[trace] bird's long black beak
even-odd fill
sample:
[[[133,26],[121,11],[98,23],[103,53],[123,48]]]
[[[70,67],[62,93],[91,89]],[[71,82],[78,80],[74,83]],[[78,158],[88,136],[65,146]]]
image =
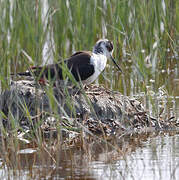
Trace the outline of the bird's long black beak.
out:
[[[123,73],[123,71],[122,70],[116,62],[114,58],[113,58],[111,54],[110,57],[113,62],[121,73]]]

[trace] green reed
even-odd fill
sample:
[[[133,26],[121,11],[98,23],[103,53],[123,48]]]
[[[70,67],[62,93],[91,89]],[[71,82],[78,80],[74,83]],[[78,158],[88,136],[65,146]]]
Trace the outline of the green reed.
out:
[[[142,81],[146,85],[150,78],[156,78],[160,74],[156,71],[160,68],[168,68],[168,56],[176,51],[177,43],[176,39],[178,31],[178,24],[177,19],[179,15],[177,11],[178,7],[178,2],[169,0],[162,1],[120,1],[116,0],[110,1],[99,1],[95,0],[89,1],[82,0],[70,1],[57,0],[49,1],[47,13],[43,20],[41,17],[44,6],[42,6],[41,1],[35,0],[29,3],[28,1],[16,0],[12,2],[3,0],[0,3],[0,13],[1,17],[0,24],[0,32],[1,36],[0,47],[0,54],[2,65],[0,71],[1,81],[5,83],[4,79],[9,78],[10,73],[16,71],[21,71],[26,69],[31,65],[40,65],[42,61],[42,52],[44,43],[46,40],[47,32],[50,31],[50,35],[54,40],[54,61],[58,60],[59,56],[64,59],[76,50],[91,49],[97,39],[105,37],[113,41],[115,49],[114,55],[118,61],[123,67],[125,72],[127,67],[131,73],[127,73],[126,78],[130,79],[134,76]],[[111,66],[106,72],[105,76],[115,79],[112,87],[118,90],[122,91],[122,82],[119,73],[115,72],[111,77],[110,73],[112,68]],[[31,58],[33,62],[29,62],[27,58],[22,54],[23,49]],[[150,59],[146,63],[145,58],[150,55]],[[157,43],[156,49],[153,48],[154,43]],[[104,83],[103,78],[100,78],[100,82]],[[170,54],[165,50],[170,49]],[[149,68],[145,67],[148,62]],[[45,27],[45,21],[47,21],[47,25]],[[130,86],[126,88],[130,90]]]

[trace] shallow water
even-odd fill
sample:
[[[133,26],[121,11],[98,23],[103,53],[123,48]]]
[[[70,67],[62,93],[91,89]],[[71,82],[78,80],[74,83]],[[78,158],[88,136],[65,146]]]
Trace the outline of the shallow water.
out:
[[[46,149],[41,150],[37,148],[37,152],[33,149],[26,149],[25,151],[13,152],[8,152],[8,156],[6,158],[10,161],[5,166],[3,158],[1,161],[0,177],[6,179],[9,177],[16,179],[82,179],[138,179],[136,180],[143,179],[147,180],[158,179],[178,179],[179,175],[179,135],[175,132],[161,132],[159,133],[148,133],[140,135],[127,136],[124,141],[118,142],[118,151],[102,146],[102,144],[90,143],[86,150],[74,147],[70,149],[62,151],[58,151],[54,154]]]
[[[101,162],[93,162],[90,164],[91,170],[96,178],[97,179],[135,179],[137,180],[142,179],[148,180],[159,179],[178,179],[179,175],[179,135],[169,136],[167,133],[166,135],[162,135],[155,137],[149,138],[146,142],[142,143],[142,147],[138,148],[136,151],[125,157],[125,160],[119,160],[111,164],[105,164]]]

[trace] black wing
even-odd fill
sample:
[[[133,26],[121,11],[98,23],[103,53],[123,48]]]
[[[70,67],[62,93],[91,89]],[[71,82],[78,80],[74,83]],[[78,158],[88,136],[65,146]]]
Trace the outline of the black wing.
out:
[[[81,78],[81,80],[85,80],[94,73],[94,66],[90,63],[91,53],[92,52],[86,51],[79,51],[81,52],[77,52],[74,54],[68,59],[66,61],[68,67],[76,80],[79,81]]]
[[[81,52],[77,52],[70,57],[70,58],[65,60],[64,62],[73,75],[76,80],[79,81],[81,78],[81,80],[85,80],[94,73],[94,66],[90,63],[91,53],[92,52],[84,51],[79,51]],[[62,72],[62,62],[60,62],[60,63],[48,65],[44,67],[33,67],[33,71],[36,76],[44,77],[44,76],[48,79],[55,79],[53,78],[59,79],[63,79]]]
[[[90,64],[87,64],[83,65],[79,65],[79,67],[77,68],[73,68],[72,67],[71,72],[76,80],[76,81],[85,80],[91,76],[94,72],[94,66]]]

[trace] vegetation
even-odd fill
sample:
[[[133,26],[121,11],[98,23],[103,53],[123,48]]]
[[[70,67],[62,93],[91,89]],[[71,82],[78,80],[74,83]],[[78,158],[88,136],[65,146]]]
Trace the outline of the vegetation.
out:
[[[0,0],[0,60],[1,66],[0,71],[1,91],[8,88],[10,83],[10,74],[17,72],[24,71],[31,66],[39,65],[69,57],[74,51],[81,50],[91,50],[95,42],[100,38],[107,38],[114,42],[114,56],[124,71],[124,75],[119,74],[110,61],[108,66],[103,74],[99,79],[99,83],[104,84],[105,87],[118,91],[126,95],[137,95],[144,92],[151,104],[157,105],[152,94],[160,95],[161,91],[172,96],[177,96],[179,91],[179,87],[174,79],[178,79],[179,55],[179,1],[175,0],[153,0],[149,1],[145,0],[104,0],[92,0],[88,1],[84,0],[30,0],[16,0],[12,1],[8,0]],[[57,114],[55,107],[55,99],[53,95],[51,87],[46,90],[53,108],[52,112]],[[9,143],[18,151],[17,139]],[[15,130],[16,127],[16,119],[9,117]],[[29,118],[28,108],[24,107],[24,110]],[[39,136],[37,145],[43,144]],[[159,114],[154,105],[154,113]],[[5,153],[5,142],[2,141],[3,147]],[[67,94],[70,107],[70,96]]]
[[[176,67],[176,58],[178,58],[177,43],[179,24],[177,20],[179,18],[178,1],[165,0],[157,1],[126,1],[121,0],[103,1],[92,0],[87,3],[85,0],[69,1],[58,0],[46,1],[35,0],[30,3],[28,1],[14,0],[13,2],[2,0],[0,3],[1,7],[0,12],[1,17],[0,22],[0,32],[1,36],[0,47],[1,66],[0,73],[0,77],[2,84],[6,86],[9,79],[9,74],[16,71],[24,71],[31,65],[39,65],[44,61],[54,57],[53,61],[59,61],[59,54],[61,58],[66,58],[75,51],[85,49],[90,50],[97,39],[105,37],[113,41],[115,49],[114,55],[125,71],[125,75],[126,89],[123,89],[123,82],[121,77],[111,65],[106,71],[104,76],[109,80],[104,82],[104,78],[100,77],[100,82],[107,86],[127,94],[140,92],[140,90],[146,90],[146,86],[151,85],[150,80],[154,80],[156,84],[154,90],[166,83],[167,77],[163,78],[162,69],[166,72],[168,68],[173,69]],[[172,89],[168,90],[173,94]]]

